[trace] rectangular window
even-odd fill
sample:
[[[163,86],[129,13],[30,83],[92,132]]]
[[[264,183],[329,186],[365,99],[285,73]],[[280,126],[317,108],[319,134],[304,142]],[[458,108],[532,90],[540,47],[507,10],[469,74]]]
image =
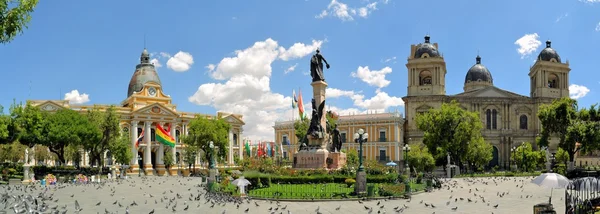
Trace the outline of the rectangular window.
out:
[[[344,133],[340,133],[341,137],[341,141],[344,143],[347,143],[347,133],[343,132]]]
[[[489,129],[487,130],[491,129],[491,112],[488,108],[488,110],[486,110],[486,129]]]
[[[288,138],[287,134],[286,136],[285,134],[282,138],[282,145],[289,145]]]
[[[497,129],[497,111],[494,109],[492,112],[492,127],[493,125],[492,129]]]
[[[379,134],[379,142],[387,142],[386,137],[386,132],[384,131],[380,131]]]
[[[379,156],[378,161],[387,161],[386,150],[384,149],[380,149],[379,152]]]

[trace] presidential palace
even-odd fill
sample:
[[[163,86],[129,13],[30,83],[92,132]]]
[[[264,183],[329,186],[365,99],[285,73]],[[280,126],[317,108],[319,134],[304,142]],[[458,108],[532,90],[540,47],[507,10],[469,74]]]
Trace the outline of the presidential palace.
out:
[[[209,115],[178,111],[170,96],[166,95],[163,89],[154,65],[150,61],[150,55],[145,48],[140,56],[140,63],[136,67],[128,86],[127,97],[119,104],[114,105],[121,118],[120,125],[123,133],[129,133],[131,140],[131,151],[134,157],[130,164],[136,174],[140,165],[146,173],[164,174],[165,170],[163,159],[166,150],[164,145],[156,141],[155,130],[158,125],[167,128],[170,124],[170,135],[175,137],[175,149],[171,149],[175,162],[175,168],[182,165],[182,159],[180,155],[182,147],[179,137],[188,133],[187,125],[193,118],[199,115],[211,118],[222,118],[232,126],[229,132],[229,149],[224,163],[232,166],[235,156],[242,156],[243,145],[241,145],[243,120],[242,115],[220,112],[215,115]],[[65,100],[31,100],[30,102],[44,111],[56,111],[63,108],[71,109],[82,112],[95,108],[106,109],[112,105],[74,105]],[[82,152],[81,166],[87,166],[89,162],[89,156],[86,152]],[[112,165],[111,153],[106,151],[105,158],[107,165]],[[150,137],[143,137],[141,142],[136,145],[141,132],[150,133]],[[200,163],[200,154],[198,157],[195,163]]]

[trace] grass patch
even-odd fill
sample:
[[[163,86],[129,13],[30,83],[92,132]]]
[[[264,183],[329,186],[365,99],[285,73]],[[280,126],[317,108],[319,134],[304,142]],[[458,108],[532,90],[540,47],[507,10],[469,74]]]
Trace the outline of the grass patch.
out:
[[[343,198],[347,198],[351,197],[350,194],[354,191],[354,187],[349,187],[345,184],[340,184],[331,183],[327,184],[273,184],[269,187],[250,190],[248,194],[250,197],[266,198],[305,199],[326,199]]]

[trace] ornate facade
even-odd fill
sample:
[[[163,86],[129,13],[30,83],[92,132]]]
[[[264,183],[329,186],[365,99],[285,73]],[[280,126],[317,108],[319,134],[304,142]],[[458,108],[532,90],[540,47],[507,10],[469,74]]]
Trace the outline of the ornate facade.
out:
[[[370,159],[402,161],[402,146],[406,143],[413,143],[422,142],[423,132],[417,129],[415,122],[416,115],[423,113],[433,108],[440,108],[442,104],[456,99],[463,109],[478,112],[483,124],[482,134],[485,140],[493,145],[493,159],[489,166],[509,167],[510,163],[510,156],[511,148],[518,146],[525,142],[535,143],[535,139],[541,131],[541,127],[537,114],[540,105],[550,103],[555,99],[569,96],[569,62],[562,62],[560,56],[551,46],[551,42],[547,41],[546,46],[539,54],[535,63],[530,67],[528,75],[530,80],[530,95],[526,96],[504,90],[494,86],[491,71],[483,65],[481,56],[476,56],[474,65],[467,70],[463,87],[464,92],[453,95],[446,95],[446,63],[443,56],[439,51],[437,43],[431,43],[429,36],[425,36],[425,42],[415,45],[411,45],[410,54],[406,64],[408,75],[407,96],[403,97],[405,104],[405,119],[397,114],[368,114],[345,116],[340,117],[340,129],[344,131],[342,136],[347,136],[343,148],[355,148],[356,144],[352,142],[351,136],[359,128],[367,129],[370,136],[370,142],[366,144],[365,158]],[[292,148],[297,146],[297,140],[294,134],[293,124],[290,120],[286,122],[278,122],[274,125],[276,142],[290,142]],[[549,151],[556,151],[558,143],[556,138],[551,140]]]
[[[400,113],[396,112],[394,113],[378,113],[340,116],[337,123],[339,129],[341,134],[342,142],[342,150],[353,149],[358,150],[359,144],[354,142],[353,136],[361,127],[369,136],[368,142],[363,144],[363,157],[367,160],[377,160],[381,162],[396,161],[402,160],[402,149],[403,129],[404,119]],[[293,121],[284,121],[280,122],[276,122],[274,126],[276,142],[283,144],[284,154],[284,158],[288,158],[298,151],[299,143],[294,131]]]
[[[446,65],[443,55],[439,52],[437,43],[430,43],[430,37],[426,35],[424,43],[411,46],[411,52],[406,65],[408,72],[408,94],[403,99],[405,103],[406,125],[406,140],[410,142],[422,142],[423,132],[417,129],[415,122],[415,116],[432,108],[440,108],[442,104],[456,99],[463,109],[479,113],[483,126],[482,134],[485,140],[493,145],[493,159],[489,165],[506,167],[509,165],[511,148],[518,146],[524,142],[535,143],[535,139],[542,130],[537,114],[540,105],[550,103],[555,99],[569,96],[568,82],[570,69],[569,62],[562,63],[560,57],[552,47],[550,41],[546,41],[546,48],[542,50],[533,66],[531,66],[528,74],[530,79],[530,95],[526,96],[507,91],[494,86],[491,72],[482,63],[482,58],[477,56],[474,64],[467,72],[463,88],[464,92],[454,95],[446,95],[445,85]],[[551,151],[556,149],[557,142],[552,141],[550,147]]]
[[[209,115],[177,111],[176,106],[169,95],[164,93],[160,80],[154,66],[150,61],[149,53],[145,48],[140,59],[140,63],[136,67],[128,87],[127,98],[115,107],[121,118],[120,125],[124,133],[129,133],[131,140],[131,151],[134,157],[130,164],[133,173],[137,173],[141,165],[146,174],[164,174],[165,170],[163,159],[166,150],[163,144],[155,141],[155,126],[171,127],[170,134],[176,138],[176,147],[170,150],[176,162],[175,168],[184,165],[179,157],[183,147],[179,138],[188,133],[187,125],[195,116],[204,116],[210,118],[222,118],[232,126],[229,132],[229,147],[226,161],[227,165],[234,165],[234,156],[243,158],[242,153],[243,147],[241,143],[244,122],[241,115],[219,112],[215,115]],[[74,105],[64,100],[32,100],[31,103],[45,111],[55,111],[62,108],[67,108],[82,112],[97,108],[101,110],[109,108],[111,105]],[[142,130],[145,134],[143,140],[135,147]],[[85,152],[82,159],[82,165],[87,165],[87,156]],[[196,162],[200,165],[199,154]],[[110,153],[105,156],[110,157]]]

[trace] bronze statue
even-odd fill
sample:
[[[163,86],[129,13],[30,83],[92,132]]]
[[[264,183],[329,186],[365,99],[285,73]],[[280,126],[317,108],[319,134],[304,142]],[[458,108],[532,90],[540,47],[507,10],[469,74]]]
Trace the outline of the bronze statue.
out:
[[[312,116],[309,128],[307,132],[307,134],[312,136],[315,138],[323,138],[324,132],[324,128],[320,123],[321,119],[323,116],[323,112],[325,104],[325,100],[317,107],[314,97],[311,101],[312,107]]]
[[[342,140],[340,131],[337,126],[337,125],[338,124],[334,125],[334,128],[332,132],[332,150],[335,152],[340,152],[341,150],[342,145],[343,141]]]
[[[325,62],[327,70],[328,68],[329,70],[330,66],[325,59],[320,53],[320,49],[317,49],[315,54],[311,57],[311,61],[310,68],[312,80],[313,82],[318,81],[324,81],[323,62]]]

